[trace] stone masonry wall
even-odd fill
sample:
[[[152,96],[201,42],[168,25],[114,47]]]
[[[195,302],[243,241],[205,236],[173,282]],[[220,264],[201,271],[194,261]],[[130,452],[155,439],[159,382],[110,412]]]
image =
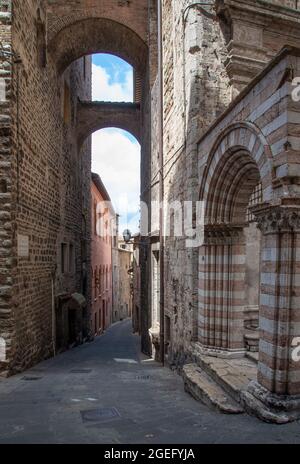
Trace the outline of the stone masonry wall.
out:
[[[198,183],[196,142],[199,136],[228,104],[231,97],[231,91],[224,65],[226,56],[225,43],[218,23],[204,15],[194,7],[188,9],[183,13],[189,2],[166,0],[163,4],[164,70],[164,155],[165,201],[169,202],[197,200]],[[186,249],[185,240],[181,237],[167,237],[165,245],[165,314],[169,317],[171,336],[168,360],[171,364],[182,365],[186,358],[194,333],[194,320],[197,309],[197,249]],[[152,200],[158,200],[157,173],[157,146],[152,146]],[[158,218],[153,218],[152,231],[157,228]],[[154,96],[152,104],[154,111],[157,104]]]
[[[12,156],[11,149],[11,104],[10,100],[11,92],[12,54],[11,39],[11,1],[2,1],[0,4],[0,26],[1,48],[0,67],[1,89],[6,91],[3,99],[0,103],[0,226],[1,230],[0,241],[0,336],[5,340],[6,350],[6,357],[9,357],[11,352],[11,342],[13,331],[12,285],[12,253],[13,239],[12,218],[13,202],[12,192],[11,169]],[[2,358],[0,361],[0,371],[7,372],[7,365]]]
[[[229,29],[223,26],[227,21],[221,15],[217,16],[214,8],[206,7],[200,8],[192,2],[165,0],[163,4],[164,92],[164,156],[165,200],[170,203],[181,201],[198,200],[200,180],[197,163],[197,142],[213,122],[226,108],[236,94],[247,82],[243,74],[243,56],[238,57],[239,45],[237,40],[230,41]],[[198,281],[198,248],[186,248],[185,238],[168,237],[165,244],[165,312],[170,322],[170,346],[168,352],[168,362],[180,367],[189,356],[191,343],[197,339],[198,299],[197,295]],[[234,23],[235,39],[238,35],[239,30],[247,30],[252,37],[248,47],[243,43],[245,60],[257,65],[248,76],[252,79],[270,58],[286,43],[293,44],[295,40],[298,21],[297,12],[276,8],[277,2],[273,2],[273,6],[260,1],[240,2],[238,12],[234,9],[237,3],[225,0],[214,2],[219,9],[222,3]],[[152,116],[152,148],[151,195],[152,200],[158,200],[157,174],[158,170],[157,147],[155,130],[156,118]],[[281,22],[280,28],[286,27],[286,33],[279,36],[272,28],[272,24],[268,19],[268,15]],[[154,86],[152,92],[152,115],[157,107],[157,99]],[[157,230],[158,216],[152,213],[152,233]],[[295,2],[280,2],[281,6],[296,8]],[[259,59],[250,61],[255,55],[256,47],[259,52]],[[264,54],[261,53],[262,34],[264,38]],[[252,13],[243,13],[243,8],[251,9]],[[268,42],[266,38],[272,36],[274,40]],[[249,23],[250,33],[247,28]],[[260,22],[262,16],[264,21]]]
[[[48,356],[53,353],[53,295],[76,292],[88,294],[88,284],[83,288],[82,281],[89,281],[89,237],[90,143],[86,142],[81,154],[77,152],[75,133],[77,98],[88,100],[90,96],[91,81],[90,74],[90,61],[80,60],[72,65],[62,77],[58,77],[50,55],[46,56],[46,66],[41,65],[38,58],[41,51],[37,49],[38,2],[34,0],[23,1],[13,0],[13,52],[20,56],[20,62],[13,65],[12,127],[13,151],[13,197],[15,213],[12,229],[13,248],[11,253],[13,282],[13,303],[10,323],[13,328],[11,357],[13,361],[9,366],[10,373],[21,370]],[[73,247],[74,268],[61,273],[61,242]],[[3,328],[0,318],[0,333]],[[41,19],[45,19],[41,10]]]

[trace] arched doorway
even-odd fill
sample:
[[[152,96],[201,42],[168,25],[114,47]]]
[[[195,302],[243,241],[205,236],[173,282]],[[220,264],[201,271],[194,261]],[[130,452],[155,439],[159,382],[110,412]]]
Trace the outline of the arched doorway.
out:
[[[200,200],[205,201],[205,232],[204,245],[200,248],[199,263],[199,314],[198,337],[200,344],[209,353],[232,357],[243,356],[246,349],[258,349],[258,314],[260,287],[260,247],[261,235],[257,227],[251,208],[270,199],[270,187],[272,179],[271,165],[260,136],[250,124],[239,124],[231,127],[218,138],[208,159],[204,174],[200,192]]]

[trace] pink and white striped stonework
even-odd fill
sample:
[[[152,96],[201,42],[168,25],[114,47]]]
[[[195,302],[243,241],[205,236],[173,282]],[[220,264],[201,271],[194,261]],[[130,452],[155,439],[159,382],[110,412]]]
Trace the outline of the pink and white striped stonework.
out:
[[[257,381],[252,383],[242,397],[248,411],[254,412],[265,420],[286,422],[300,416],[300,364],[292,360],[293,339],[300,336],[300,186],[299,182],[300,118],[300,104],[292,100],[291,79],[282,79],[290,68],[300,75],[300,50],[286,49],[249,85],[199,142],[200,200],[205,201],[205,240],[199,254],[199,276],[198,349],[214,356],[243,356],[245,351],[244,338],[245,309],[249,303],[246,299],[245,283],[246,263],[246,241],[245,232],[251,196],[258,185],[262,185],[263,201],[251,208],[251,214],[254,218],[261,233],[260,265],[257,271],[260,276],[259,321],[259,357]]]

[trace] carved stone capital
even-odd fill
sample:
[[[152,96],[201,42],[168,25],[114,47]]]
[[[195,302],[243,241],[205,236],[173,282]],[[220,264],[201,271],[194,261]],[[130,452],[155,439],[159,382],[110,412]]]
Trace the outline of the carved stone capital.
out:
[[[259,228],[263,234],[272,234],[282,232],[300,232],[300,207],[292,207],[275,206],[271,207],[266,207],[257,210],[253,210],[253,214],[255,215],[257,223]]]

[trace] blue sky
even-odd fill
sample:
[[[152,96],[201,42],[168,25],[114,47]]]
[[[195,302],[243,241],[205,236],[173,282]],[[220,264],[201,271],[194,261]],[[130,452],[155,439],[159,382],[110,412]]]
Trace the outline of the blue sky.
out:
[[[131,134],[116,128],[110,128],[95,132],[92,139],[92,170],[100,175],[109,193],[115,209],[120,215],[120,234],[124,229],[128,228],[134,233],[138,231],[139,219],[140,177],[140,145]],[[93,75],[92,90],[93,100],[104,101],[133,101],[133,71],[130,65],[116,56],[105,54],[93,55],[92,71]]]

